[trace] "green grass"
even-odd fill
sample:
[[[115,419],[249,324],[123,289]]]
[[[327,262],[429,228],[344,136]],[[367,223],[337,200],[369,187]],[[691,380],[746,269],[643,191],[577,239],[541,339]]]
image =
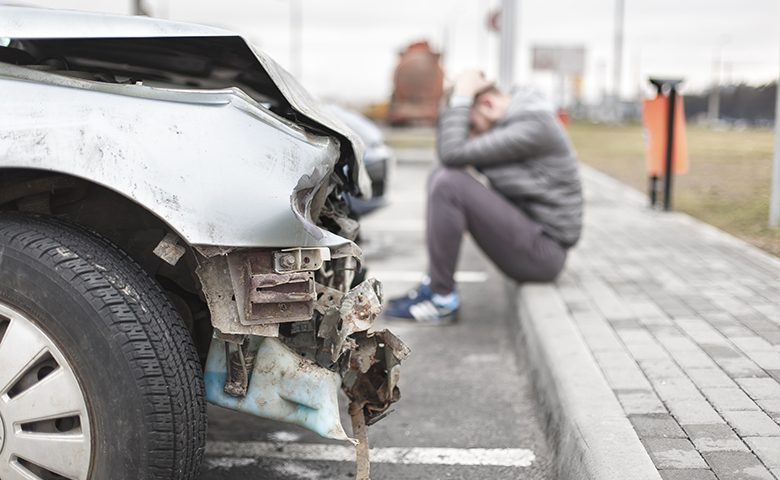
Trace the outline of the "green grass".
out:
[[[715,130],[689,125],[687,130],[690,167],[689,173],[675,177],[673,206],[677,210],[683,211],[720,228],[776,255],[780,255],[780,229],[771,229],[767,226],[773,146],[773,131],[765,129],[737,130]],[[629,184],[642,191],[647,191],[647,179],[642,128],[638,125],[614,126],[575,123],[568,129],[581,161]]]

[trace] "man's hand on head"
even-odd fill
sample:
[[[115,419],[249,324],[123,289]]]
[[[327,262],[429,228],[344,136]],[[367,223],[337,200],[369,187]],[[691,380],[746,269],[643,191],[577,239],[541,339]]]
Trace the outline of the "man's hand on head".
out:
[[[470,69],[462,72],[455,79],[453,89],[453,95],[472,98],[479,92],[490,86],[491,82],[485,79],[484,73],[476,69]]]

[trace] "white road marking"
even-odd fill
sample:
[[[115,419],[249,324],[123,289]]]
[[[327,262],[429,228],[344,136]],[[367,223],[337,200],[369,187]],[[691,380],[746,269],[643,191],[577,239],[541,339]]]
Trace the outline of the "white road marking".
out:
[[[535,454],[530,449],[512,448],[392,448],[372,448],[370,452],[371,463],[434,465],[521,467],[529,467],[535,460]],[[292,461],[296,460],[350,462],[355,461],[355,449],[347,446],[322,444],[287,444],[283,445],[264,442],[209,442],[206,447],[206,452],[210,457],[269,458],[277,458]]]
[[[257,462],[256,458],[244,457],[227,457],[224,456],[220,457],[208,457],[204,460],[208,468],[215,469],[220,469],[229,470],[231,469],[245,467],[253,465]]]
[[[368,276],[376,278],[383,282],[419,282],[423,276],[423,272],[419,271],[405,270],[375,270],[371,269]],[[455,280],[459,283],[485,283],[488,279],[488,273],[480,271],[456,271],[455,276]]]
[[[269,434],[268,437],[270,440],[274,442],[289,443],[299,441],[302,435],[293,432],[283,431],[277,431]]]
[[[283,475],[287,478],[294,478],[300,480],[317,480],[323,477],[321,473],[315,470],[302,465],[290,462],[285,462],[280,465],[271,466],[271,469],[277,473]]]
[[[493,364],[497,364],[502,362],[502,358],[499,354],[486,353],[481,354],[469,354],[464,356],[461,361],[465,364],[476,365]]]

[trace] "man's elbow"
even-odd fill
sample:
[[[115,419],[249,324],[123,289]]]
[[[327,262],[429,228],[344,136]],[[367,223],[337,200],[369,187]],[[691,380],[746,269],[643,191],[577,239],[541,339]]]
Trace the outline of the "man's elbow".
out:
[[[439,148],[438,155],[440,163],[446,166],[461,166],[462,162],[457,152],[440,149]]]

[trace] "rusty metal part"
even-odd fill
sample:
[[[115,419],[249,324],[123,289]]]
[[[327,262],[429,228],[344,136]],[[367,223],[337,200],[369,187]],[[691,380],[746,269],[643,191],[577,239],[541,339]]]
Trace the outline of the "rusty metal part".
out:
[[[323,366],[338,364],[342,377],[342,387],[354,406],[362,411],[367,425],[372,424],[385,416],[392,404],[400,399],[398,384],[400,373],[400,363],[410,355],[410,348],[388,330],[370,332],[374,322],[381,311],[382,293],[381,284],[374,279],[368,279],[340,298],[330,288],[318,287],[319,298],[315,309],[322,314],[318,335],[323,341],[317,356],[318,363]]]
[[[274,253],[274,269],[276,273],[283,273],[319,270],[322,266],[323,262],[331,259],[329,249],[317,247],[319,248],[299,248],[285,249]]]
[[[350,291],[345,295],[338,311],[339,320],[335,327],[327,326],[329,331],[321,331],[319,335],[326,339],[326,344],[330,342],[329,348],[332,361],[335,362],[344,352],[353,348],[353,342],[349,341],[349,337],[355,333],[369,330],[382,309],[382,294],[381,283],[373,279],[368,279]]]
[[[246,335],[240,334],[230,334],[224,333],[217,329],[214,329],[213,337],[217,339],[228,343],[235,344],[242,344],[246,339]]]
[[[186,252],[186,248],[178,243],[180,238],[174,233],[167,233],[154,249],[153,253],[158,257],[170,265],[175,266],[179,260]]]
[[[245,304],[246,311],[244,323],[249,324],[259,323],[263,324],[302,321],[312,319],[316,297],[314,277],[310,271],[303,273],[277,274],[252,274],[247,285],[247,300]]]
[[[336,308],[340,305],[345,294],[343,291],[328,287],[318,283],[316,286],[316,290],[318,298],[315,304],[315,310],[323,315],[331,308]]]
[[[377,316],[381,313],[382,307],[382,284],[373,278],[365,281],[350,291],[344,298],[340,308],[340,313],[344,324],[340,331],[341,335],[347,335],[359,331],[364,331],[371,327]]]
[[[204,245],[193,245],[193,247],[198,253],[207,258],[218,256],[223,256],[236,250],[235,248],[231,247],[216,246]]]
[[[370,470],[369,443],[366,423],[362,408],[352,408],[356,404],[351,404],[349,411],[351,417],[352,423],[353,436],[358,442],[356,446],[356,459],[357,471],[355,476],[356,480],[370,480]]]
[[[225,334],[244,334],[264,336],[278,336],[278,324],[283,323],[307,321],[313,318],[316,297],[314,273],[306,270],[316,264],[320,265],[329,255],[318,249],[294,249],[286,252],[271,249],[233,251],[226,254],[208,257],[197,255],[198,267],[196,272],[201,282],[211,315],[212,325]],[[276,273],[276,266],[287,253],[299,259],[304,271],[283,273]]]
[[[211,322],[215,329],[224,334],[237,335],[278,336],[278,324],[260,325],[244,325],[240,320],[240,314],[238,306],[231,278],[231,270],[228,264],[228,255],[217,255],[212,257],[197,256],[198,265],[196,273],[201,283],[204,296],[209,308],[211,318]]]
[[[227,366],[227,378],[224,387],[225,393],[234,397],[246,397],[251,372],[254,364],[255,353],[248,349],[245,343],[240,344],[236,346],[236,350],[231,352],[230,343],[225,341],[225,354],[228,359]]]
[[[356,340],[357,348],[350,352],[349,360],[342,371],[343,389],[355,408],[362,409],[367,425],[375,423],[386,415],[391,405],[400,399],[400,391],[397,386],[400,374],[400,363],[408,357],[410,350],[403,342],[390,332],[385,330],[365,334]]]
[[[382,303],[381,283],[373,279],[368,279],[347,293],[342,299],[338,308],[334,306],[326,310],[317,335],[324,340],[321,350],[322,354],[329,355],[331,363],[335,363],[346,351],[354,349],[356,345],[349,337],[357,332],[368,331],[381,311]]]
[[[247,329],[274,327],[280,343],[300,359],[294,372],[308,380],[305,365],[315,366],[322,372],[338,373],[341,378],[341,387],[349,399],[354,434],[359,440],[357,447],[357,479],[369,479],[368,437],[366,428],[387,415],[392,404],[400,399],[399,387],[400,363],[408,357],[410,350],[402,341],[386,330],[376,332],[370,331],[382,308],[382,285],[374,279],[368,279],[353,289],[346,291],[360,265],[360,251],[353,243],[330,253],[330,262],[322,264],[317,272],[305,271],[279,273],[280,269],[303,269],[314,260],[304,261],[308,249],[235,251],[211,257],[198,256],[198,271],[219,337],[231,343],[224,343],[227,375],[215,381],[227,397],[244,399],[252,382],[253,360],[242,346],[245,342],[235,334],[247,333]],[[216,317],[214,313],[224,313],[225,317]],[[212,367],[214,376],[220,368]]]

